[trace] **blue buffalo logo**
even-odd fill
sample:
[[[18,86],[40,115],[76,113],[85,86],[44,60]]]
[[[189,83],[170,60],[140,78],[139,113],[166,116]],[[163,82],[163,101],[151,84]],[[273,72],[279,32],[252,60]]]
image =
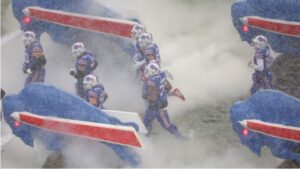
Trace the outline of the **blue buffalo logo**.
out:
[[[240,139],[240,142],[246,146],[257,155],[260,156],[262,147],[266,146],[270,148],[272,153],[275,157],[296,161],[300,164],[300,139],[299,135],[300,129],[300,99],[290,96],[282,92],[274,90],[263,90],[265,91],[260,91],[251,96],[247,101],[240,101],[234,104],[231,109],[231,120],[233,129]]]

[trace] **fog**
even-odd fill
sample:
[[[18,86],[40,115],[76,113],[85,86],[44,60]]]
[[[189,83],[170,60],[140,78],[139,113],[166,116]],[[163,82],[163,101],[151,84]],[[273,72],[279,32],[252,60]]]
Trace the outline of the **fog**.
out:
[[[173,74],[174,78],[171,82],[174,87],[178,87],[186,97],[187,101],[183,102],[176,98],[169,98],[169,108],[171,119],[182,118],[185,114],[198,108],[213,105],[223,104],[224,102],[237,100],[248,95],[251,84],[251,69],[247,67],[248,60],[252,57],[252,50],[246,43],[241,42],[238,34],[232,24],[230,13],[231,0],[204,0],[200,1],[170,0],[154,0],[150,1],[142,0],[132,0],[126,1],[120,0],[110,1],[98,0],[102,3],[115,10],[128,16],[138,16],[146,26],[147,31],[151,32],[160,50],[162,61],[162,68],[167,70]],[[230,140],[216,140],[212,138],[195,138],[185,141],[177,140],[158,127],[159,135],[149,138],[142,137],[146,148],[137,150],[141,156],[142,160],[141,167],[271,167],[275,167],[281,160],[274,158],[268,150],[264,150],[261,158],[256,156],[238,142],[236,137],[233,144]],[[125,54],[116,46],[107,42],[94,41],[98,44],[97,58],[99,65],[96,72],[110,97],[105,105],[110,109],[139,112],[143,116],[145,106],[141,96],[141,88],[135,76],[135,71],[130,56]],[[18,25],[9,7],[3,20],[4,28],[8,33],[1,36],[1,87],[5,89],[8,94],[17,94],[23,87],[26,76],[21,70],[24,59],[24,48],[18,32]],[[47,35],[43,34],[41,40],[47,60],[46,69],[46,83],[54,85],[63,90],[74,93],[75,79],[68,74],[70,68],[75,67],[70,54],[70,47],[57,44]],[[67,167],[118,167],[121,162],[116,155],[102,145],[91,141],[78,140],[70,144],[65,151]],[[11,142],[5,145],[2,152],[2,167],[41,167],[49,152],[36,140],[34,148],[27,147],[19,138],[13,138]],[[2,137],[11,135],[6,123],[2,121]],[[182,131],[187,136],[189,131]],[[225,132],[231,129],[226,127]],[[180,123],[176,125],[180,128]]]

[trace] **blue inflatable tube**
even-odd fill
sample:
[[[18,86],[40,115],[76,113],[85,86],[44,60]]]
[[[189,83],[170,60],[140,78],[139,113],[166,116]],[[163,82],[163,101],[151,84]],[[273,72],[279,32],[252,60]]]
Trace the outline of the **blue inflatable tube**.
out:
[[[231,109],[231,121],[233,129],[240,139],[240,142],[246,146],[256,154],[259,155],[263,146],[269,147],[275,157],[296,161],[300,164],[300,103],[300,99],[288,95],[282,92],[274,90],[263,90],[265,91],[260,91],[253,95],[247,101],[240,101],[234,104]],[[245,129],[242,123],[248,120],[256,121],[267,125],[265,132],[258,128],[255,130],[251,130],[244,132]],[[287,132],[294,133],[294,135],[288,135]],[[279,135],[271,135],[272,132]],[[275,129],[275,132],[271,131]]]
[[[67,93],[54,87],[49,85],[36,83],[25,87],[18,95],[9,95],[5,96],[2,102],[2,106],[5,120],[9,125],[14,135],[20,138],[25,144],[34,147],[34,139],[40,139],[47,149],[55,151],[62,151],[72,136],[69,136],[48,131],[22,123],[18,126],[15,126],[15,120],[10,115],[14,112],[30,112],[38,115],[55,117],[74,120],[78,120],[90,122],[95,122],[105,124],[129,126],[134,127],[138,132],[138,126],[134,123],[123,123],[116,118],[107,115],[97,108],[91,105],[84,100],[76,96]],[[119,157],[125,161],[131,166],[137,166],[140,161],[139,156],[134,149],[119,145],[109,143],[105,143],[117,153]]]
[[[300,57],[300,10],[300,0],[238,0],[232,4],[231,9],[232,21],[234,26],[240,35],[242,41],[247,41],[245,42],[251,43],[251,39],[258,35],[263,35],[267,37],[270,45],[275,52],[281,53]],[[282,29],[290,29],[289,31],[296,33],[299,36],[290,36],[258,28],[249,26],[246,32],[243,28],[244,23],[239,19],[248,16],[254,16],[270,20],[275,20],[279,22],[287,22],[291,24],[295,25],[295,27],[291,28],[286,27]]]
[[[23,1],[19,0],[12,0],[12,6],[14,15],[20,25],[21,30],[25,31],[30,30],[35,32],[38,38],[39,38],[42,33],[48,33],[53,40],[58,43],[68,45],[70,48],[73,43],[80,41],[87,42],[91,39],[108,40],[116,44],[125,52],[131,56],[133,56],[136,52],[133,42],[129,39],[114,37],[108,35],[91,32],[59,25],[39,20],[33,19],[29,22],[23,22],[25,16],[22,12],[24,8],[31,6],[36,6],[48,9],[52,9],[69,12],[94,16],[106,17],[110,18],[132,20],[130,21],[140,22],[135,18],[127,18],[111,10],[99,3],[93,0],[31,0],[27,0]],[[93,48],[97,49],[98,45]]]

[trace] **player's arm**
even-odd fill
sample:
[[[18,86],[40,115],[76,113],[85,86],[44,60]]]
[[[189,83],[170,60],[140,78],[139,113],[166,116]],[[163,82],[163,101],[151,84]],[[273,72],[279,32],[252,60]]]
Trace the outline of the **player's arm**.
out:
[[[168,93],[172,90],[172,86],[170,82],[167,80],[166,79],[166,83],[164,87],[167,93]]]
[[[86,75],[85,71],[84,71],[86,68],[79,64],[77,64],[75,65],[76,69],[70,69],[69,74],[78,80],[81,79],[83,79]]]
[[[97,68],[98,64],[96,60],[93,60],[93,62],[91,66],[91,70],[93,71]]]
[[[40,69],[40,68],[46,64],[46,59],[43,53],[43,51],[41,47],[39,46],[35,46],[34,48],[33,46],[32,52],[32,56],[30,60],[29,59],[28,69],[25,71],[30,74],[31,73],[35,71]]]
[[[36,58],[36,60],[33,65],[32,64],[31,70],[34,71],[41,69],[46,63],[46,59],[45,56],[40,56],[42,57]]]
[[[72,68],[72,69],[69,70],[69,74],[75,78],[78,79],[78,76],[76,70]]]
[[[101,99],[101,103],[103,104],[108,98],[108,94],[104,91],[104,93]]]

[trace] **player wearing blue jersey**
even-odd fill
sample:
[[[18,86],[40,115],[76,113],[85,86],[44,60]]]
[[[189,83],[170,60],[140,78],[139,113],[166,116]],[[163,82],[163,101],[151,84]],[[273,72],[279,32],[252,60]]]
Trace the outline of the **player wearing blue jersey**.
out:
[[[83,81],[83,85],[85,92],[85,100],[95,106],[101,108],[99,109],[103,109],[103,105],[106,100],[107,100],[108,96],[104,89],[104,85],[100,84],[97,76],[93,74],[88,74],[90,75],[85,76]]]
[[[151,33],[145,32],[143,33],[141,33],[137,41],[136,42],[136,47],[138,52],[135,56],[134,58],[136,70],[140,73],[144,71],[143,70],[146,63],[147,65],[147,61],[146,56],[147,58],[145,51],[147,50],[146,47],[152,43],[153,43],[153,38]]]
[[[161,59],[159,49],[156,43],[153,42],[153,38],[151,33],[147,32],[145,32],[145,28],[141,25],[138,24],[133,27],[132,32],[132,38],[133,36],[136,42],[136,48],[138,52],[135,56],[134,58],[135,62],[135,66],[137,70],[138,74],[143,82],[147,81],[147,79],[144,73],[144,70],[146,66],[150,63],[154,62],[158,64],[160,67]],[[167,95],[172,96],[174,96],[180,98],[181,100],[185,101],[185,97],[184,96],[178,88],[176,88]],[[163,71],[172,79],[173,78],[171,74],[167,71]],[[145,88],[145,83],[144,86]]]
[[[153,41],[152,36],[150,33],[146,32],[144,33],[143,33],[139,36],[138,43],[137,43],[140,47],[140,60],[137,62],[136,62],[135,66],[142,80],[145,81],[144,70],[146,65],[148,65],[151,61],[155,61],[159,66],[160,64],[160,55],[158,46]]]
[[[23,64],[22,69],[24,73],[28,74],[27,79],[26,77],[25,85],[38,82],[44,82],[45,78],[45,74],[46,72],[44,67],[46,63],[46,59],[43,52],[43,48],[39,41],[35,38],[35,33],[31,31],[25,31],[22,37],[23,42],[25,46],[25,61]]]
[[[70,75],[71,75],[77,79],[77,83],[75,84],[76,92],[77,95],[82,98],[84,97],[83,78],[87,75],[93,73],[97,66],[97,62],[94,59],[93,55],[87,51],[83,43],[81,42],[77,42],[72,45],[72,54],[76,61],[75,65],[75,69],[71,69],[70,71]]]
[[[138,42],[139,36],[146,31],[144,26],[141,24],[135,24],[132,29],[131,32],[131,37],[134,39],[135,43],[135,47],[137,52],[133,58],[133,59],[135,63],[139,62],[143,60],[143,53],[140,46]]]
[[[160,66],[161,61],[160,56],[159,49],[157,45],[158,44],[151,42],[153,43],[148,44],[144,49],[145,50],[143,50],[146,57],[145,56],[145,61],[148,63],[150,63],[150,61],[155,60],[156,63]]]
[[[270,48],[268,44],[267,43],[267,38],[264,36],[260,35],[255,37],[252,41],[252,45],[255,49],[255,53],[253,59],[253,60],[248,63],[249,66],[254,68],[256,70],[255,71],[252,76],[253,84],[250,91],[251,95],[258,91],[258,90],[262,88],[265,89],[272,89],[272,75],[270,69],[271,64],[274,60],[270,52]]]
[[[182,138],[182,136],[177,129],[175,125],[171,123],[168,114],[167,107],[168,105],[167,94],[172,88],[171,84],[169,82],[166,77],[166,75],[162,72],[160,72],[160,69],[159,65],[153,62],[148,64],[145,69],[145,74],[147,77],[146,85],[143,92],[143,98],[147,100],[148,101],[148,105],[143,121],[145,125],[149,132],[150,134],[151,132],[151,125],[152,121],[156,118],[158,120],[162,127],[169,131],[172,134],[179,138]]]
[[[145,63],[141,68],[141,70],[144,70],[147,64],[148,65],[150,63],[155,63],[159,65],[160,67],[160,56],[158,46],[154,43],[152,43],[150,44],[144,48],[144,52],[146,57],[145,59]],[[168,96],[174,96],[179,98],[184,101],[185,101],[185,97],[184,96],[178,88],[175,88],[175,89],[169,92],[168,91]],[[173,79],[173,76],[166,70],[165,70],[161,72],[165,74],[165,75],[171,79]],[[141,79],[144,81],[148,80],[147,79],[143,71],[141,74]]]
[[[150,63],[155,63],[159,65],[160,67],[161,59],[159,49],[156,43],[152,42],[152,38],[151,34],[147,33],[142,33],[139,38],[139,43],[141,47],[142,45],[142,49],[144,56],[144,57],[143,61],[142,61],[137,64],[140,64],[139,71],[140,77],[143,82],[147,81],[147,77],[145,76],[144,71],[145,67]],[[177,88],[167,94],[170,96],[174,96],[179,98],[184,101],[185,101],[185,97],[184,96],[178,88]],[[168,71],[164,70],[163,72],[171,79],[173,79],[173,77]]]

